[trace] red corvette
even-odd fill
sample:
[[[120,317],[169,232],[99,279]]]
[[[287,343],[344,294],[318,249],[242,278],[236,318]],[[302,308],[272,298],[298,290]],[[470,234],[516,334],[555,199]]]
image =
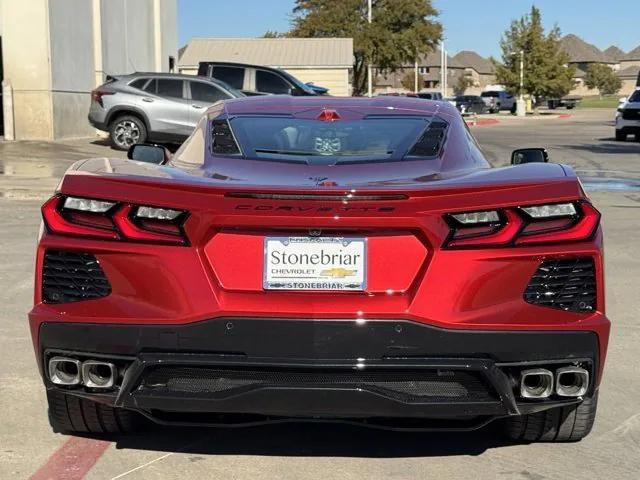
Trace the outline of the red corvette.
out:
[[[513,440],[571,441],[587,436],[594,421],[610,326],[605,315],[601,219],[570,167],[547,163],[544,149],[515,150],[510,167],[491,169],[458,112],[447,103],[397,97],[365,99],[270,96],[226,101],[210,108],[193,134],[173,156],[156,145],[134,145],[127,160],[97,158],[76,162],[65,175],[57,193],[42,206],[43,228],[37,251],[34,307],[29,315],[34,347],[47,392],[51,425],[57,432],[128,432],[144,417],[161,424],[236,425],[288,420],[343,421],[390,428],[471,430],[500,419]]]

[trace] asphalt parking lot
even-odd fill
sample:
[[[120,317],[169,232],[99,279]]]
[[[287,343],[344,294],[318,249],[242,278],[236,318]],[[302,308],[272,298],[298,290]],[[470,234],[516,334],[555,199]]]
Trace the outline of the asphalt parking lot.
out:
[[[490,161],[496,165],[507,164],[513,147],[547,146],[552,160],[574,166],[604,218],[606,253],[607,307],[613,328],[595,428],[589,437],[579,443],[516,445],[505,443],[494,426],[473,433],[402,433],[326,424],[286,424],[238,429],[191,429],[159,428],[134,436],[104,439],[69,437],[52,433],[47,422],[44,393],[34,359],[26,318],[32,297],[33,257],[39,222],[39,205],[70,162],[88,156],[123,156],[96,139],[84,139],[54,143],[0,143],[0,213],[2,217],[0,264],[0,349],[3,353],[0,377],[0,478],[70,479],[223,478],[333,479],[370,478],[424,479],[431,478],[521,479],[526,480],[604,478],[611,480],[639,478],[640,466],[640,378],[636,365],[640,333],[638,283],[640,272],[637,235],[640,230],[640,143],[613,141],[612,110],[573,110],[569,118],[536,118],[518,119],[501,114],[499,124],[474,127],[473,132]]]

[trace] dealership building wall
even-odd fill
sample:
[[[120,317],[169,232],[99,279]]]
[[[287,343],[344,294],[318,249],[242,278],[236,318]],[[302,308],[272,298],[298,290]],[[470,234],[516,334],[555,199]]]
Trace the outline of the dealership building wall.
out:
[[[107,74],[122,74],[137,71],[170,71],[170,60],[177,57],[177,0],[0,0],[0,28],[5,98],[9,93],[13,107],[11,113],[5,108],[5,125],[12,123],[13,136],[16,140],[37,139],[47,140],[91,135],[96,132],[87,122],[91,90],[103,82]]]

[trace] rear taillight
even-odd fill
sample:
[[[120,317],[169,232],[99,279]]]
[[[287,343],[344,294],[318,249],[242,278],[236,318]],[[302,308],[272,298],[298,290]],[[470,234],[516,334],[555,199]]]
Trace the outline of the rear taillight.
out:
[[[103,100],[102,101],[103,96],[106,96],[115,94],[115,92],[111,91],[107,91],[98,89],[94,89],[96,90],[91,91],[91,99],[92,101],[97,103],[102,107],[104,107]]]
[[[504,208],[477,212],[465,212],[445,215],[445,219],[451,230],[444,247],[449,248],[466,248],[493,247],[579,241],[587,240],[594,234],[599,224],[600,214],[592,205],[586,202],[566,202],[550,204]]]
[[[184,245],[188,243],[183,227],[188,215],[185,211],[100,200],[74,197],[54,196],[43,205],[42,212],[45,224],[48,230],[57,234],[104,239],[147,242],[169,244]]]

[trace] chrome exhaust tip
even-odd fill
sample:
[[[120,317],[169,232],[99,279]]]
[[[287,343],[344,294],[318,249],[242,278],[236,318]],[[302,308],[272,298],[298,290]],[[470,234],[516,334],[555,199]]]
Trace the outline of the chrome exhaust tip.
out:
[[[115,383],[117,375],[117,370],[114,364],[107,362],[92,360],[88,360],[82,363],[82,380],[84,385],[90,388],[105,389],[112,388]]]
[[[587,370],[579,367],[564,367],[556,370],[556,391],[557,395],[567,397],[578,397],[583,395],[587,392],[589,384],[589,374]]]
[[[524,398],[537,398],[535,399],[547,398],[553,393],[554,381],[554,377],[552,372],[546,369],[540,368],[535,369],[523,370],[520,375],[520,395]]]
[[[64,357],[52,357],[48,363],[48,375],[51,382],[57,385],[73,386],[81,383],[81,362],[75,359]]]

